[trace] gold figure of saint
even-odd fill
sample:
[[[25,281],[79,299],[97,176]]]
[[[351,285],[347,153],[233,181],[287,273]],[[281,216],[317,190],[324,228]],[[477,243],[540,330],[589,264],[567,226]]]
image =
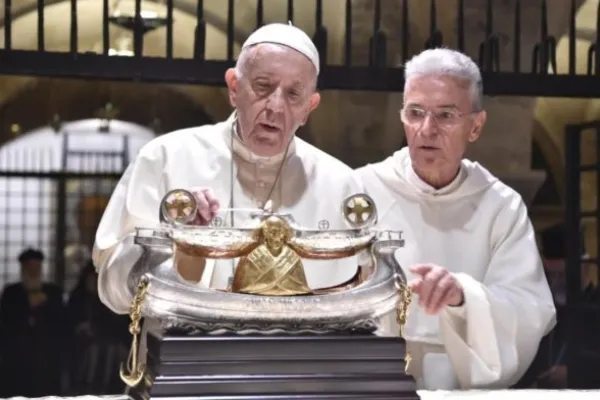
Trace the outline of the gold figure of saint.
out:
[[[260,217],[262,221],[254,228],[200,227],[196,229],[183,229],[176,223],[194,215],[187,212],[195,207],[192,195],[185,191],[178,190],[170,197],[164,200],[161,209],[165,220],[174,224],[170,236],[177,250],[191,257],[211,259],[239,259],[229,290],[234,293],[276,296],[287,296],[323,293],[330,289],[338,292],[340,287],[319,289],[314,291],[308,285],[302,260],[329,260],[354,256],[369,247],[375,239],[375,233],[368,230],[330,231],[300,229],[290,224],[286,217],[272,214],[268,203]],[[355,211],[371,220],[375,214],[371,213],[369,198],[363,195],[348,199],[348,211]]]
[[[237,265],[232,284],[231,292],[252,294],[282,296],[309,294],[313,292],[308,285],[300,256],[287,244],[293,236],[293,232],[287,222],[281,218],[274,216],[270,216],[262,222],[260,228],[256,231],[258,246],[247,255],[241,258]]]

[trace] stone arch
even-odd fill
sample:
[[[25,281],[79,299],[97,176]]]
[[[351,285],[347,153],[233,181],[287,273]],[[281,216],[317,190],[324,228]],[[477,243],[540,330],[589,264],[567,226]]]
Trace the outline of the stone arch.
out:
[[[103,125],[100,119],[85,119],[64,123],[58,133],[54,128],[44,124],[0,146],[0,166],[3,170],[23,173],[15,176],[0,176],[0,201],[5,211],[0,217],[0,242],[6,257],[0,264],[0,285],[6,277],[13,279],[18,276],[13,260],[22,249],[29,246],[40,248],[47,255],[50,269],[46,271],[52,274],[56,245],[56,217],[63,218],[66,228],[64,232],[66,242],[90,250],[96,224],[102,212],[102,207],[116,184],[116,180],[101,175],[97,177],[72,177],[66,180],[64,203],[65,213],[58,216],[58,181],[55,177],[35,175],[40,172],[59,171],[94,174],[101,173],[120,173],[129,159],[133,159],[141,147],[154,138],[155,134],[147,127],[125,121],[115,120],[111,121],[108,132],[98,129]],[[65,148],[76,154],[65,154]],[[123,152],[123,158],[113,152]],[[68,276],[70,266],[65,264]],[[62,163],[66,157],[66,166]]]
[[[28,14],[37,12],[37,0],[22,0],[11,6],[11,11],[12,21]],[[227,29],[226,21],[221,18],[218,13],[215,13],[215,3],[210,3],[205,6],[205,12],[204,17],[207,24],[211,25],[222,31]],[[195,2],[188,0],[173,0],[174,9],[192,15],[196,15],[197,6]],[[241,41],[247,33],[236,29],[234,33],[237,41]],[[4,9],[0,10],[0,29],[5,27]],[[46,0],[44,3],[45,7],[58,3],[63,2],[67,0]],[[160,0],[146,0],[144,2],[160,4]]]
[[[94,117],[104,105],[110,102],[118,111],[117,118],[150,127],[156,117],[160,122],[159,133],[216,122],[193,98],[167,86],[120,82],[90,82],[74,80],[40,79],[18,92],[10,101],[0,106],[0,116],[10,116],[5,118],[0,117],[0,132],[9,132],[12,124],[19,124],[24,132],[45,125],[57,114],[62,121],[72,121]],[[146,101],[153,106],[143,106]]]
[[[84,1],[78,3],[79,27],[78,39],[80,51],[100,51],[102,1]],[[46,51],[68,51],[69,41],[69,23],[57,25],[53,21],[63,20],[64,15],[69,15],[70,2],[62,1],[45,6],[45,23]],[[190,96],[198,103],[203,106],[212,119],[220,118],[227,113],[229,107],[222,88],[206,87],[197,87],[189,88],[182,85],[174,85],[174,90],[179,90]],[[32,50],[36,49],[36,36],[37,12],[28,12],[13,20],[12,27],[13,49]],[[21,90],[30,85],[35,85],[37,79],[33,77],[14,78],[3,77],[1,86],[0,105],[8,101]],[[166,50],[164,29],[152,32],[145,36],[144,54],[152,56],[162,56]],[[224,33],[210,24],[207,28],[207,43],[213,44],[207,47],[208,58],[220,58],[220,50],[225,48],[226,39]],[[186,12],[174,10],[174,38],[186,37],[186,31],[192,32],[195,25],[195,18]],[[193,45],[191,40],[177,40],[174,44],[174,53],[176,57],[189,58],[193,55]],[[164,6],[153,2],[144,2],[145,10],[159,12],[163,11]],[[119,27],[111,26],[111,40],[113,41],[120,35],[125,35],[129,33]],[[122,12],[132,12],[134,5],[134,1],[122,2]],[[3,41],[4,31],[0,32],[0,41]]]
[[[174,58],[193,58],[193,35],[196,25],[195,8],[197,3],[193,0],[179,0],[175,2],[173,30],[174,36]],[[98,0],[78,1],[78,29],[79,51],[100,51],[102,19],[102,1]],[[226,58],[227,40],[225,32],[227,11],[227,2],[205,2],[205,17],[207,21],[206,59],[222,60]],[[45,27],[46,51],[69,51],[69,23],[57,25],[54,21],[65,20],[64,16],[70,13],[70,2],[64,0],[52,2],[45,7]],[[37,49],[37,12],[31,4],[35,0],[26,0],[13,11],[12,34],[13,48],[32,50]],[[324,21],[328,29],[329,39],[328,60],[335,63],[341,61],[344,20],[338,16],[344,14],[344,0],[330,0],[325,2]],[[222,88],[209,87],[190,89],[178,84],[175,88],[188,92],[204,107],[213,119],[223,118],[228,112],[228,104]],[[256,27],[256,0],[238,0],[235,7],[236,40],[234,52],[237,56],[241,42]],[[166,41],[166,28],[162,27],[144,36],[144,55],[161,57],[165,55]],[[295,6],[294,23],[308,33],[313,34],[315,30],[315,4],[313,2],[302,7]],[[9,82],[0,82],[0,105],[35,78],[24,77],[17,79],[11,78]],[[265,9],[264,22],[286,21],[286,2],[278,2]],[[142,4],[144,10],[157,12],[160,16],[166,13],[165,5],[156,1],[145,0]],[[131,0],[124,0],[119,3],[119,10],[123,13],[133,13],[135,2]],[[119,27],[110,26],[111,40],[126,32]],[[0,43],[3,43],[4,30],[0,30]]]
[[[196,0],[175,0],[174,21],[174,57],[179,58],[191,58],[193,54],[193,34],[196,24]],[[212,2],[205,2],[204,16],[207,22],[206,53],[207,59],[226,59],[226,50],[227,2]],[[212,120],[224,120],[231,111],[225,88],[216,87],[181,85],[168,85],[169,87],[186,95],[205,111]],[[100,51],[102,18],[102,1],[97,0],[78,1],[79,29],[79,51]],[[69,51],[69,21],[61,25],[52,24],[58,20],[65,20],[64,16],[69,14],[70,3],[65,0],[46,1],[45,18],[46,51]],[[14,7],[12,28],[13,48],[34,50],[36,48],[37,16],[35,0],[24,0]],[[327,58],[329,63],[341,63],[342,59],[344,24],[344,0],[328,0],[324,5],[323,21],[328,31],[328,53]],[[234,52],[236,56],[241,42],[256,26],[256,0],[237,0],[235,10],[236,40]],[[31,77],[0,77],[0,106],[14,98],[20,91],[32,85],[36,86],[37,78]],[[165,55],[166,41],[166,28],[161,28],[147,34],[144,38],[144,55],[161,57]],[[300,7],[296,4],[294,15],[294,23],[311,35],[315,33],[315,12],[316,2],[310,2]],[[282,1],[271,4],[265,9],[264,22],[284,22],[287,17],[287,2]],[[156,12],[163,16],[166,12],[165,5],[154,0],[146,0],[142,2],[143,10]],[[122,0],[119,9],[122,13],[134,13],[134,0]],[[321,126],[321,120],[317,114],[303,131],[307,135],[315,125]],[[116,35],[123,32],[119,27],[111,26],[111,40],[115,39]],[[4,31],[0,29],[0,44],[3,44]],[[318,137],[314,144],[322,147]],[[327,102],[323,103],[321,109],[327,108]],[[328,111],[320,114],[326,116]]]

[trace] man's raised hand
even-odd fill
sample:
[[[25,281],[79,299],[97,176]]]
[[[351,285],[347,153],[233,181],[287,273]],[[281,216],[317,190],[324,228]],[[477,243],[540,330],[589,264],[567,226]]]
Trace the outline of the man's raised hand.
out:
[[[409,287],[419,298],[419,305],[424,309],[427,314],[436,315],[447,306],[459,306],[463,304],[464,300],[463,290],[460,284],[454,276],[446,268],[431,264],[418,264],[409,268],[410,272],[417,276],[409,282]]]

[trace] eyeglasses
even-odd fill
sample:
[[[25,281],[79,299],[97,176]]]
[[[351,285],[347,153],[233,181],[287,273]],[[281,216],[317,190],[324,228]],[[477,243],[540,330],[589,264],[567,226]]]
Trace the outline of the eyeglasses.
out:
[[[462,113],[457,110],[451,109],[430,110],[422,109],[424,108],[409,106],[411,107],[405,107],[400,110],[400,115],[402,122],[410,126],[422,126],[428,116],[431,116],[439,128],[445,129],[454,127],[461,123],[464,117],[473,114],[473,112]]]

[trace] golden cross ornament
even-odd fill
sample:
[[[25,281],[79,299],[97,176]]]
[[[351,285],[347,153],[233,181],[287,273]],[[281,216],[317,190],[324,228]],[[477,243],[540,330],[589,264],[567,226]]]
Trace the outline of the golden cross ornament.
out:
[[[164,212],[173,220],[184,223],[189,222],[189,219],[193,217],[197,206],[196,202],[192,194],[185,191],[180,191],[176,190],[171,193],[170,196],[166,196],[166,200],[164,203]]]
[[[375,211],[374,205],[372,201],[368,198],[364,196],[357,195],[350,198],[345,202],[344,209],[344,214],[348,220],[357,225],[363,224],[367,222],[373,215]]]

